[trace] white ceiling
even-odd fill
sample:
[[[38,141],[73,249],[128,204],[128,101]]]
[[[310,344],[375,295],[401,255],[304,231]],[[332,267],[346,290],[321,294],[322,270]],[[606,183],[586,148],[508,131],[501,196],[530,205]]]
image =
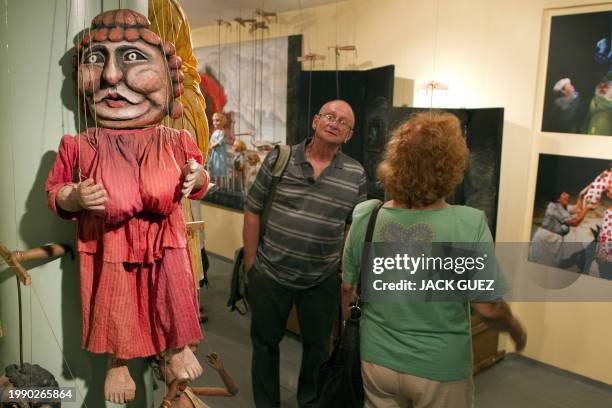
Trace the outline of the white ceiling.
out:
[[[282,12],[286,11],[299,10],[301,4],[302,9],[330,3],[335,3],[335,0],[228,0],[179,0],[184,9],[192,29],[211,24],[217,19],[232,20],[237,17],[247,18],[252,17],[256,8],[262,9],[269,12]]]

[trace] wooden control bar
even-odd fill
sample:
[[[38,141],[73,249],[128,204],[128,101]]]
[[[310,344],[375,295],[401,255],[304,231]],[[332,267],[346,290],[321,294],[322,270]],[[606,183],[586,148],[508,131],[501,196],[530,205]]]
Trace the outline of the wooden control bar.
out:
[[[23,284],[27,286],[31,284],[31,277],[26,269],[20,264],[25,261],[42,260],[62,256],[67,252],[66,246],[54,243],[22,251],[11,251],[4,245],[0,243],[0,256],[4,259],[8,266],[12,268]]]

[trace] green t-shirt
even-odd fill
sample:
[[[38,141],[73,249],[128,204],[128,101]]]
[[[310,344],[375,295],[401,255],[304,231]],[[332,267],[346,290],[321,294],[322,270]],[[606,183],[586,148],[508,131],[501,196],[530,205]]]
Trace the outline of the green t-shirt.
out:
[[[462,379],[472,375],[472,357],[469,302],[461,302],[403,302],[397,303],[373,302],[364,304],[361,322],[361,358],[366,361],[392,369],[399,372],[439,381],[450,381]],[[414,234],[428,235],[432,242],[450,243],[493,242],[483,211],[463,206],[449,206],[441,209],[415,210],[383,207],[379,212],[372,242],[398,242]],[[354,284],[358,281],[362,253],[369,216],[379,201],[371,200],[358,204],[353,213],[353,222],[345,245],[343,263],[343,281]],[[493,300],[479,297],[479,300]]]

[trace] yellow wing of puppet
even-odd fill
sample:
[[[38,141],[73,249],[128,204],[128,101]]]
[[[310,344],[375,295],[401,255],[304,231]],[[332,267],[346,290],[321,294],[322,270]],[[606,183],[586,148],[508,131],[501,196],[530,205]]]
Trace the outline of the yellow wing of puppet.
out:
[[[181,70],[184,75],[184,93],[179,99],[184,106],[183,117],[176,119],[166,117],[163,123],[169,123],[169,126],[178,129],[187,129],[194,138],[206,161],[206,157],[208,150],[209,131],[205,108],[205,101],[199,86],[201,81],[197,66],[197,60],[194,55],[189,24],[182,8],[177,0],[148,0],[149,8],[148,16],[151,23],[150,29],[159,35],[163,40],[173,42],[176,48],[176,53],[182,60]]]
[[[172,119],[169,115],[165,118],[163,123],[175,129],[187,129],[195,140],[202,154],[205,164],[207,159],[209,134],[208,123],[205,111],[205,101],[199,87],[201,81],[197,67],[197,61],[193,53],[190,29],[186,16],[177,0],[149,0],[149,19],[151,23],[150,30],[156,33],[165,41],[173,42],[176,48],[176,53],[182,60],[181,70],[184,75],[184,93],[179,99],[183,106],[183,116],[177,119]],[[200,234],[196,231],[188,231],[188,243],[191,256],[195,287],[199,289],[199,283],[203,276],[203,268],[200,253]],[[183,210],[186,221],[191,221],[195,219],[191,201],[183,198]]]

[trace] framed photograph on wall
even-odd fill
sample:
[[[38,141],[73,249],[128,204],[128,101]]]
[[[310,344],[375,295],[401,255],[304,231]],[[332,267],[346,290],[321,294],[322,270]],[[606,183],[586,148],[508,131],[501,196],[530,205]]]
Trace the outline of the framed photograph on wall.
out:
[[[538,170],[530,239],[529,261],[596,277],[612,280],[612,160],[545,154],[539,154]]]
[[[565,134],[578,134],[612,136],[612,3],[594,6],[578,7],[545,10],[541,49],[540,79],[538,93],[536,122],[538,131]]]
[[[612,198],[612,104],[612,3],[596,5],[548,9],[544,10],[533,128],[530,186],[527,201],[533,204],[526,209],[524,239],[530,243],[528,260],[532,264],[545,265],[590,276],[611,279],[611,268],[612,210],[610,206]]]

